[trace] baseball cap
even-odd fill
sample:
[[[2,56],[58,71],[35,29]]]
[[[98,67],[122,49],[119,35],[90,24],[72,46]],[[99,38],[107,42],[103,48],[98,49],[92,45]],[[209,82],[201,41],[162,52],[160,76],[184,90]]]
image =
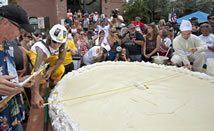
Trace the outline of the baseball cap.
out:
[[[128,27],[128,29],[135,28],[135,25],[133,24],[129,24]]]
[[[136,20],[141,20],[141,18],[139,17],[135,17]]]
[[[0,16],[1,16],[11,21],[15,22],[22,28],[26,31],[29,32],[34,32],[34,31],[33,27],[29,24],[28,17],[26,12],[23,8],[16,6],[12,5],[8,5],[6,6],[0,7]]]

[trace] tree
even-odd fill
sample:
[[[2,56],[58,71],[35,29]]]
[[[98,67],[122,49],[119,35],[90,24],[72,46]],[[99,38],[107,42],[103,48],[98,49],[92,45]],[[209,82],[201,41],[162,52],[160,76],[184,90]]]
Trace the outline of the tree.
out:
[[[128,23],[129,23],[134,20],[135,20],[136,15],[137,16],[143,19],[140,21],[142,21],[146,23],[148,23],[150,18],[150,16],[148,14],[149,10],[143,0],[129,0],[128,2],[124,4],[123,9],[124,7],[124,17],[127,22]]]
[[[137,16],[139,16],[141,17],[143,22],[146,23],[156,22],[157,23],[160,19],[164,19],[167,20],[169,11],[169,4],[170,4],[169,0],[128,0],[130,1],[125,4],[124,3],[124,8],[125,14],[124,12],[125,18],[129,22],[131,20],[135,20],[133,19]]]
[[[214,1],[212,0],[185,0],[179,1],[181,0],[177,0],[170,3],[170,8],[175,8],[175,10],[177,17],[181,17],[194,12],[198,11],[202,11],[208,13],[214,13],[214,9],[213,11],[214,5]]]

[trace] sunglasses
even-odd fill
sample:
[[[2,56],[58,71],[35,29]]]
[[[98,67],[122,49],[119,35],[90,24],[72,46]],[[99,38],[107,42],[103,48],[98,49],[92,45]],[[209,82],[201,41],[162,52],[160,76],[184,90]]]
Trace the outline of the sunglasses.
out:
[[[30,39],[33,37],[29,36],[25,36]]]
[[[118,33],[115,31],[110,31],[113,33]]]

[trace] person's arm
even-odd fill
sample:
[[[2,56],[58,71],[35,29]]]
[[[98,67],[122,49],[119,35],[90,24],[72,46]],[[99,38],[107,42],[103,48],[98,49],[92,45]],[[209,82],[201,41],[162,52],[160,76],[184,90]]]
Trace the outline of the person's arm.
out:
[[[31,33],[32,37],[35,42],[38,42],[40,40],[33,34],[35,33]]]
[[[123,38],[121,42],[122,42],[122,45],[129,37],[129,33],[127,33],[124,38]]]
[[[212,47],[208,46],[208,49],[212,51],[214,51],[214,47]]]
[[[148,56],[150,57],[158,51],[160,47],[160,36],[158,34],[156,42],[156,47]]]
[[[144,45],[144,41],[140,40],[133,40],[135,44],[140,45]]]
[[[31,89],[31,104],[33,108],[41,108],[41,104],[43,104],[43,100],[41,96],[40,95],[39,91],[40,85],[40,81],[42,77],[42,76],[41,72],[39,75],[35,76],[35,78],[34,78],[36,82],[35,83],[33,87]],[[45,53],[38,47],[36,49],[37,55],[35,64],[34,69],[35,72],[39,70],[40,67],[44,62],[47,57]]]
[[[97,50],[100,50],[98,49],[97,48],[96,52],[98,52],[98,55],[94,56],[93,55],[94,63],[96,62],[102,57],[103,53],[103,49],[100,48],[101,51],[99,53]]]
[[[59,57],[53,66],[49,67],[45,75],[44,74],[44,79],[47,80],[48,80],[52,72],[56,70],[63,62],[66,54],[66,49],[64,49],[63,52],[62,51],[59,55]]]
[[[112,46],[114,44],[112,40],[108,37],[107,36],[107,40],[110,46]],[[109,35],[110,35],[110,34],[109,33]]]
[[[196,46],[196,51],[199,52],[207,51],[208,49],[208,47],[206,43],[202,41],[199,37],[195,36],[192,35],[194,39],[194,42]],[[193,53],[194,53],[194,52],[193,51]]]
[[[140,33],[136,32],[135,35],[136,33],[136,38],[132,41],[136,44],[139,45],[143,45],[144,43],[144,38]]]
[[[100,37],[99,39],[98,37],[99,41],[98,44],[99,42],[98,46],[102,46],[101,45],[103,41],[104,37]]]
[[[95,28],[96,26],[96,29],[99,24],[100,26],[100,19],[99,17],[94,25]]]

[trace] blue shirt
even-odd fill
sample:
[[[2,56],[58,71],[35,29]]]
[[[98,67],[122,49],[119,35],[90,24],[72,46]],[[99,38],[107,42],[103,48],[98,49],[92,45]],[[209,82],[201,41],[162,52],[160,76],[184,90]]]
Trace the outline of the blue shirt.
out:
[[[24,108],[22,96],[21,94],[17,94],[17,95],[12,98],[12,99],[8,101],[7,105],[4,107],[0,109],[0,130],[13,130],[12,128],[16,127],[24,118]],[[4,75],[17,76],[17,78],[10,81],[17,83],[18,83],[18,76],[16,71],[14,59],[14,49],[11,45],[11,43],[6,41],[3,47],[0,47],[0,75]],[[7,96],[0,95],[0,102],[4,100]]]

